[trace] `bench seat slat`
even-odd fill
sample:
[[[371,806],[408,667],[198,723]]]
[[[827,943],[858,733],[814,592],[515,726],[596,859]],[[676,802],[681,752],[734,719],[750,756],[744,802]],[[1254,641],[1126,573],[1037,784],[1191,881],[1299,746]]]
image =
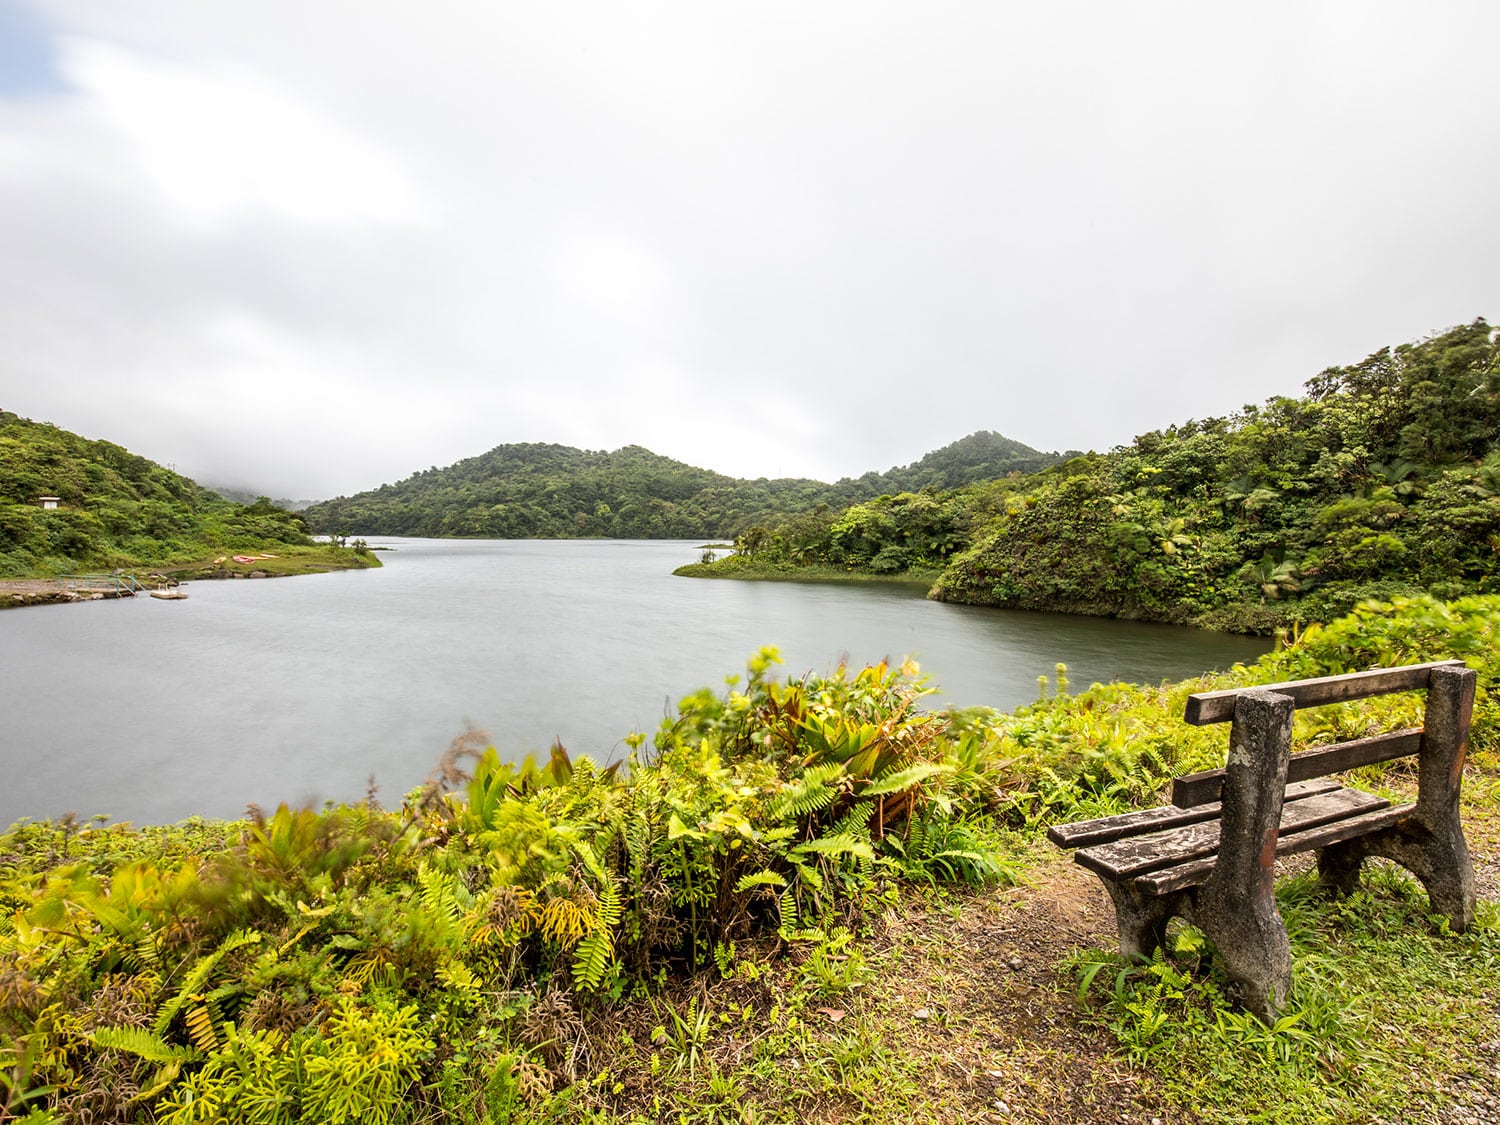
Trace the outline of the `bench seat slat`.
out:
[[[1220,843],[1221,821],[1213,819],[1083,849],[1075,853],[1075,862],[1107,878],[1117,881],[1206,858],[1211,868]],[[1387,806],[1387,800],[1359,790],[1338,788],[1330,792],[1284,804],[1278,835],[1284,836]]]
[[[1419,753],[1423,728],[1411,728],[1377,736],[1317,747],[1292,754],[1289,759],[1287,779],[1291,783]],[[1173,805],[1185,808],[1219,801],[1225,770],[1220,768],[1174,778],[1171,800]]]
[[[1283,856],[1316,849],[1373,832],[1392,827],[1415,810],[1414,803],[1376,809],[1350,818],[1310,827],[1304,830],[1279,836],[1275,854]],[[1147,893],[1161,895],[1181,890],[1203,883],[1213,871],[1216,856],[1181,864],[1144,875],[1135,880],[1136,887]]]
[[[1174,804],[1089,820],[1051,826],[1046,834],[1050,841],[1063,848],[1087,847],[1216,818],[1220,815],[1221,805],[1215,801],[1186,808]],[[1322,778],[1287,786],[1284,801],[1290,802],[1340,789],[1338,782]]]

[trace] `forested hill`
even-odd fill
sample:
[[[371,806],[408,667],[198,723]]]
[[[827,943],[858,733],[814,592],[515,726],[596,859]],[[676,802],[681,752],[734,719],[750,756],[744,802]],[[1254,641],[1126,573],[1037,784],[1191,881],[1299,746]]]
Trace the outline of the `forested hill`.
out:
[[[981,432],[932,453],[911,465],[829,484],[809,479],[738,479],[678,462],[633,445],[612,452],[583,450],[555,444],[507,444],[444,468],[432,467],[396,484],[310,506],[305,513],[314,528],[326,532],[444,537],[461,536],[506,538],[595,536],[658,538],[737,535],[746,529],[823,506],[840,507],[885,493],[940,482],[949,486],[1042,467],[1060,460],[997,434]]]
[[[852,505],[843,511],[786,520],[769,531],[712,572],[729,573],[821,566],[889,573],[943,569],[934,596],[970,603],[1181,622],[1265,631],[1287,622],[1331,619],[1365,598],[1429,592],[1443,598],[1500,591],[1500,335],[1482,319],[1417,342],[1382,349],[1357,364],[1327,369],[1308,382],[1304,397],[1275,397],[1229,417],[1192,420],[1147,434],[1107,454],[1076,457],[1033,476],[934,494],[898,494]]]
[[[253,551],[311,546],[302,517],[261,500],[246,506],[228,501],[154,462],[107,441],[87,439],[69,431],[0,410],[0,577],[24,577],[194,562],[236,550]],[[38,502],[41,496],[59,497],[59,507],[43,511]]]
[[[952,489],[979,482],[1001,479],[1013,473],[1033,473],[1076,455],[1078,451],[1063,453],[1044,453],[992,431],[979,431],[930,453],[907,467],[895,467],[883,473],[866,473],[855,482],[866,488],[871,496],[903,491],[914,492],[924,489]]]

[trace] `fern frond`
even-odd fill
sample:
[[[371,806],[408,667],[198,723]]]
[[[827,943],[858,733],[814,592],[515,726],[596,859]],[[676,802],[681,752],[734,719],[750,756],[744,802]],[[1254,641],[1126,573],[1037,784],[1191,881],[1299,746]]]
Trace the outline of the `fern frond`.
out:
[[[925,819],[917,818],[908,821],[907,842],[904,850],[906,855],[914,861],[922,861],[930,856],[932,848],[931,832]]]
[[[800,916],[795,894],[789,890],[777,898],[780,923],[779,930],[783,937],[799,928],[800,922]]]
[[[441,919],[449,926],[456,926],[463,912],[473,906],[473,896],[462,884],[456,875],[432,868],[424,864],[418,871],[418,881],[423,904],[430,916]]]
[[[622,902],[618,881],[606,875],[600,889],[597,913],[598,923],[601,927],[609,927],[618,923],[622,914]]]
[[[812,854],[833,858],[848,856],[863,860],[874,860],[874,851],[870,841],[846,835],[831,835],[816,838],[799,845],[790,851],[792,856]]]
[[[174,1060],[159,1066],[155,1073],[130,1100],[133,1103],[149,1101],[167,1089],[178,1077],[182,1064],[180,1060]]]
[[[190,971],[176,994],[165,1002],[159,1010],[152,1030],[155,1035],[163,1034],[176,1015],[187,1002],[198,994],[224,956],[241,946],[261,941],[263,936],[257,931],[235,931],[225,939],[216,950],[202,958]]]
[[[865,787],[860,793],[861,797],[874,797],[901,792],[935,775],[952,771],[952,767],[947,764],[923,762],[898,771],[886,773]]]
[[[824,881],[817,868],[793,859],[792,866],[800,883],[806,886],[816,893],[824,888]]]
[[[213,1015],[207,1004],[201,1004],[188,1011],[184,1019],[190,1040],[198,1049],[206,1054],[211,1054],[221,1046]]]
[[[742,893],[753,888],[764,886],[782,889],[787,887],[787,881],[783,876],[768,870],[763,870],[758,872],[744,876],[736,883],[735,888],[736,893]]]
[[[141,936],[139,940],[135,942],[133,947],[135,964],[130,966],[134,971],[139,972],[149,967],[154,968],[160,965],[159,951],[154,934],[147,933]]]
[[[614,959],[613,931],[606,927],[601,927],[583,939],[576,948],[573,966],[574,985],[581,990],[592,991],[600,987]]]
[[[591,991],[600,987],[614,961],[614,926],[619,922],[622,912],[620,891],[616,880],[606,877],[600,892],[596,927],[580,941],[576,949],[573,967],[574,980],[577,987]]]
[[[609,877],[594,850],[587,842],[581,839],[568,839],[568,844],[583,863],[585,868],[601,882],[607,881]]]
[[[870,822],[873,818],[877,805],[873,802],[861,800],[852,806],[847,813],[836,822],[830,831],[830,835],[843,836],[868,835]]]
[[[90,1040],[98,1046],[127,1052],[150,1062],[161,1064],[194,1060],[200,1056],[197,1049],[167,1043],[157,1035],[138,1027],[129,1026],[114,1028],[99,1028],[89,1035]]]
[[[844,763],[835,761],[809,768],[796,780],[791,782],[767,804],[767,815],[773,820],[805,817],[830,805],[839,796],[839,790],[831,784],[845,774]]]
[[[442,982],[460,993],[475,994],[480,990],[479,982],[468,965],[461,961],[455,960],[440,965],[436,970],[436,975]]]

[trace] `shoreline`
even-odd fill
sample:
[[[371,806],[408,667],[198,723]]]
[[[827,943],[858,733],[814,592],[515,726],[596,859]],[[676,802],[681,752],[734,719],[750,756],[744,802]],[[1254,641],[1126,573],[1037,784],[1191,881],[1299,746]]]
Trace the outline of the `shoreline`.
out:
[[[138,573],[122,573],[118,577],[133,579],[137,588],[70,588],[63,578],[0,578],[0,610],[33,606],[70,604],[131,597],[139,593],[194,581],[261,579],[328,573],[335,571],[379,568],[383,564],[372,556],[359,556],[360,561],[352,563],[323,554],[287,554],[258,556],[252,562],[238,563],[227,557],[192,563],[151,568],[144,576]]]
[[[0,609],[53,604],[69,604],[105,600],[135,596],[135,591],[127,589],[91,590],[70,589],[60,584],[60,579],[0,579]]]
[[[872,585],[905,587],[928,594],[940,575],[938,571],[905,571],[893,574],[875,574],[865,570],[851,570],[825,565],[815,565],[791,568],[777,568],[746,563],[725,567],[724,563],[739,557],[732,555],[713,563],[688,563],[673,570],[673,576],[715,580],[765,581],[813,584]]]
[[[763,564],[732,554],[716,561],[685,564],[672,571],[674,576],[714,580],[792,582],[812,584],[835,584],[903,586],[923,593],[928,599],[955,605],[1077,617],[1089,617],[1188,628],[1203,632],[1271,638],[1290,626],[1288,620],[1253,620],[1244,612],[1232,613],[1230,607],[1197,615],[1177,617],[1138,615],[1101,606],[1096,608],[1019,605],[949,596],[939,588],[944,571],[905,571],[892,574],[874,574],[867,570],[819,564],[791,567]],[[1240,606],[1232,608],[1253,611],[1258,607]]]

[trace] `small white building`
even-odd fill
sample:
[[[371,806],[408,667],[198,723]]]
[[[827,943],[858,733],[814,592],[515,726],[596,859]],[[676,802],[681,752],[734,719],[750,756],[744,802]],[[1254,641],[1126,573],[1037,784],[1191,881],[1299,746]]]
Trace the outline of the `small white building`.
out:
[[[38,498],[38,502],[43,509],[57,509],[61,498],[54,496],[42,496]]]

